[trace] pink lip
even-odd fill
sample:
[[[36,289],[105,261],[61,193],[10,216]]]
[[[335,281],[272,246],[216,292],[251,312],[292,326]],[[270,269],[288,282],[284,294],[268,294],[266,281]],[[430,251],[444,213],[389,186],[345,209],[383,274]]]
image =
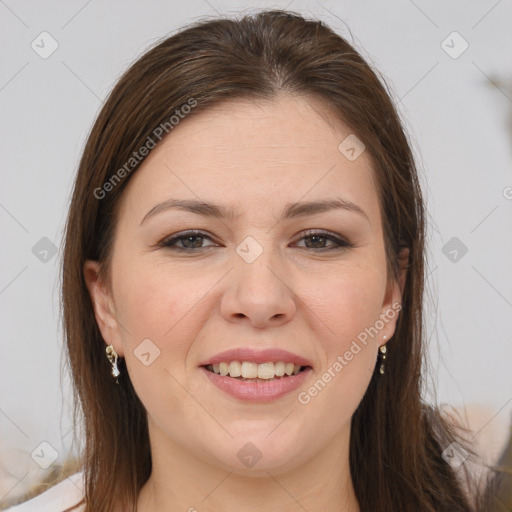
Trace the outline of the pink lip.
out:
[[[202,362],[199,366],[205,366],[209,364],[218,364],[222,362],[240,361],[241,362],[246,361],[260,364],[268,362],[277,362],[292,363],[298,366],[312,366],[311,362],[297,355],[287,351],[279,349],[273,349],[255,350],[248,348],[239,348],[222,352]]]
[[[293,375],[263,382],[257,382],[241,381],[234,378],[217,374],[202,367],[200,369],[210,380],[215,385],[227,394],[239,399],[251,402],[269,402],[279,398],[299,387],[312,371],[311,367],[295,375]]]

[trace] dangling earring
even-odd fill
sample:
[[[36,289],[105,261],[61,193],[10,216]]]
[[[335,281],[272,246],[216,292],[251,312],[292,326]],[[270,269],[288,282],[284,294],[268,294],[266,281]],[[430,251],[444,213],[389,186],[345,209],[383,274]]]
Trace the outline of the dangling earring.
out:
[[[106,347],[106,354],[108,359],[112,366],[111,372],[112,376],[116,379],[116,384],[119,384],[118,377],[120,374],[120,372],[117,366],[118,355],[115,350],[113,346],[114,345],[110,345]]]
[[[381,361],[380,368],[379,370],[381,375],[383,375],[385,369],[384,362],[386,358],[386,354],[387,350],[386,344],[380,346],[379,350]],[[383,337],[384,342],[387,338],[387,336],[383,336]]]

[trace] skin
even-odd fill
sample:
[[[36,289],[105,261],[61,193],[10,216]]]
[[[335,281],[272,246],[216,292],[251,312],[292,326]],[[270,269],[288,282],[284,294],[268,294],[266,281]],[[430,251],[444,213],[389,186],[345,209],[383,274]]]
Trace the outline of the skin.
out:
[[[338,144],[352,132],[345,124],[329,115],[325,105],[313,97],[281,95],[271,102],[233,100],[184,119],[148,156],[123,193],[113,250],[110,283],[98,279],[99,262],[86,261],[84,273],[102,336],[126,362],[131,381],[147,411],[154,472],[140,492],[138,512],[159,510],[242,511],[316,511],[360,511],[349,471],[350,421],[370,382],[380,345],[393,336],[397,314],[362,348],[308,404],[298,402],[298,393],[311,387],[348,350],[358,335],[400,302],[406,271],[402,270],[397,281],[387,280],[385,251],[379,203],[370,156],[367,151],[351,162],[338,150]],[[223,350],[244,346],[256,349],[279,347],[311,360],[313,369],[302,387],[270,403],[249,403],[229,396],[209,382],[197,365]],[[222,220],[170,209],[141,221],[154,206],[170,198],[199,199],[235,208],[240,215]],[[290,202],[322,200],[339,197],[357,204],[367,216],[340,209],[279,221],[284,206]],[[210,236],[176,243],[181,247],[203,247],[182,253],[158,246],[160,241],[190,229],[202,230]],[[253,263],[247,263],[235,250],[248,235],[254,238],[264,251]],[[336,245],[328,239],[303,238],[307,229],[328,231],[349,240],[354,246],[328,250]],[[159,348],[161,354],[147,367],[133,353],[145,338]],[[262,458],[250,469],[237,458],[237,452],[249,442],[256,446]]]

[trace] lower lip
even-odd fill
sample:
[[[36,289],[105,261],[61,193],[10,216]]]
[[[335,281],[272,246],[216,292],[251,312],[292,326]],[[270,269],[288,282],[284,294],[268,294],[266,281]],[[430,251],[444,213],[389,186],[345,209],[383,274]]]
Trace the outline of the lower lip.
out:
[[[234,397],[245,401],[254,402],[269,402],[279,398],[299,387],[313,370],[309,368],[295,375],[267,381],[268,382],[257,382],[241,381],[235,378],[220,375],[210,371],[203,367],[199,367],[210,380],[213,384],[226,393]]]

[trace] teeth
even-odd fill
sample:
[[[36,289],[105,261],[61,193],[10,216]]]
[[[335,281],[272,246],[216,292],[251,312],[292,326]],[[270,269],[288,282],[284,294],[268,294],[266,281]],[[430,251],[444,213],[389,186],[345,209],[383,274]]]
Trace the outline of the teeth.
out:
[[[274,367],[275,375],[281,377],[284,375],[285,371],[285,363],[283,362],[278,362],[274,364]]]
[[[224,362],[221,362],[219,365],[219,371],[221,376],[227,376],[229,368],[228,369],[228,364]]]
[[[234,361],[230,362],[220,362],[222,363],[206,366],[213,372],[222,376],[228,376],[235,378],[251,379],[270,380],[277,377],[296,375],[300,372],[301,367],[292,363],[285,363],[281,361],[277,362],[268,362],[260,364],[252,362],[245,362]]]
[[[257,370],[257,375],[259,379],[271,379],[275,377],[274,363],[271,362],[267,363],[259,364]]]
[[[234,361],[229,364],[229,375],[232,377],[239,377],[243,374],[242,373],[241,363],[237,361]]]
[[[241,367],[241,371],[243,379],[244,378],[257,378],[258,376],[258,364],[253,362],[242,362]]]

